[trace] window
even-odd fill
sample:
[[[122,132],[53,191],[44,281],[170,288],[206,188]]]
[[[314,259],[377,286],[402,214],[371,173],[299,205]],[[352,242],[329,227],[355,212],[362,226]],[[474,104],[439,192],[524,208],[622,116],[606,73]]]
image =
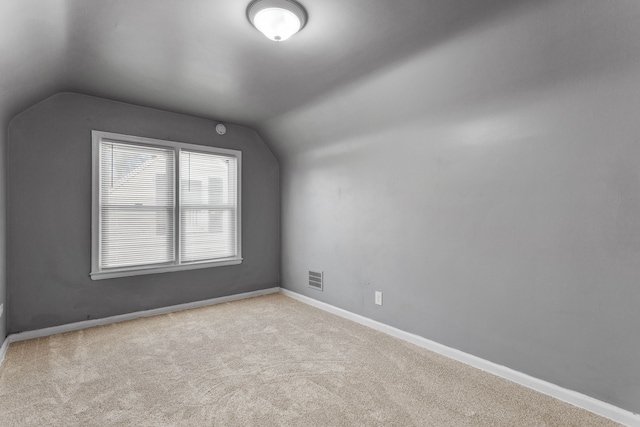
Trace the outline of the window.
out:
[[[91,279],[98,279],[237,264],[241,263],[240,214],[240,184],[241,152],[232,150],[93,131],[92,248]]]

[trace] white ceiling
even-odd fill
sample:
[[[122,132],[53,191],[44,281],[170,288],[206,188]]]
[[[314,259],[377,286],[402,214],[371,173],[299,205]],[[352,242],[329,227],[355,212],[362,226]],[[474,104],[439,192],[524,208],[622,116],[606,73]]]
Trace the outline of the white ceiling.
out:
[[[263,123],[293,110],[395,61],[411,55],[484,20],[493,18],[505,10],[534,0],[485,0],[481,2],[459,0],[301,0],[309,15],[307,26],[287,42],[277,43],[268,40],[250,25],[246,17],[247,0],[0,0],[0,121],[4,126],[13,115],[55,92],[73,91],[161,109],[258,127]]]

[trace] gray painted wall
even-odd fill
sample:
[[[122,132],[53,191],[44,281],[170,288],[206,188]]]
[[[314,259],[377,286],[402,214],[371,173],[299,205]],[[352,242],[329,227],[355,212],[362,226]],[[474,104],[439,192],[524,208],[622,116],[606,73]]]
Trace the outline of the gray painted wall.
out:
[[[7,335],[6,294],[6,204],[6,144],[7,128],[0,119],[0,304],[4,304],[4,312],[0,318],[0,346]]]
[[[8,307],[6,301],[6,264],[5,205],[6,151],[8,126],[12,117],[29,106],[47,96],[60,90],[63,81],[59,76],[67,63],[64,59],[59,47],[64,45],[66,34],[64,20],[60,19],[61,12],[59,1],[43,2],[36,0],[0,1],[0,143],[0,303],[5,303],[5,313],[0,319],[0,342],[7,334],[6,324]]]
[[[278,162],[259,136],[249,128],[227,124],[227,135],[219,136],[215,131],[216,122],[72,93],[62,93],[51,97],[25,111],[13,119],[9,127],[7,159],[7,226],[8,232],[7,281],[8,329],[11,333],[223,296],[278,286],[280,281],[279,178]],[[92,129],[241,150],[243,154],[242,201],[243,253],[244,261],[241,265],[95,281],[90,280],[91,216],[91,133]]]
[[[640,3],[633,1],[606,2],[577,0],[546,2],[512,11],[498,19],[457,34],[413,57],[382,70],[264,126],[260,131],[282,156],[282,270],[284,287],[635,412],[640,411],[640,203]],[[325,271],[324,293],[306,287],[308,269]],[[374,290],[384,291],[384,306],[374,306]]]

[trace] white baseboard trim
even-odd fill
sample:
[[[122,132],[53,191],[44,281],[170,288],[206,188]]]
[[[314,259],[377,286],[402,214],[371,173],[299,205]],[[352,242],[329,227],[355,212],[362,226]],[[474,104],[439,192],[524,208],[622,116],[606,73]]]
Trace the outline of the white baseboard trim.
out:
[[[630,427],[640,427],[640,415],[634,413],[585,395],[528,375],[438,343],[417,335],[399,329],[314,299],[283,288],[279,291],[285,295],[320,309],[350,320],[429,350],[503,378],[576,406]]]
[[[6,355],[10,342],[8,337],[6,337],[0,347],[0,367],[1,367]]]
[[[18,333],[9,335],[6,340],[10,343],[37,338],[99,326],[147,317],[207,306],[279,292],[280,287],[274,287],[266,289],[238,294],[182,304],[108,317],[104,318],[87,320],[63,325]]]

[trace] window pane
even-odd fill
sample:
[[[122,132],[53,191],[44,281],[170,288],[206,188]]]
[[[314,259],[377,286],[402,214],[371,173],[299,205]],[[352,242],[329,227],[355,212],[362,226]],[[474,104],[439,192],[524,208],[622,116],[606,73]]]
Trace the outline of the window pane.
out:
[[[101,224],[103,237],[102,246],[102,268],[108,268],[165,263],[172,261],[174,257],[173,242],[173,209],[143,210],[131,209],[109,208],[103,207]]]
[[[155,148],[102,141],[100,147],[100,264],[102,269],[129,266],[137,266],[173,262],[174,258],[174,152],[170,149]]]
[[[180,216],[182,232],[181,237],[181,258],[183,262],[190,262],[232,257],[237,255],[237,226],[236,222],[237,200],[237,167],[235,158],[220,155],[208,154],[183,150],[180,157],[181,183],[181,203]]]

